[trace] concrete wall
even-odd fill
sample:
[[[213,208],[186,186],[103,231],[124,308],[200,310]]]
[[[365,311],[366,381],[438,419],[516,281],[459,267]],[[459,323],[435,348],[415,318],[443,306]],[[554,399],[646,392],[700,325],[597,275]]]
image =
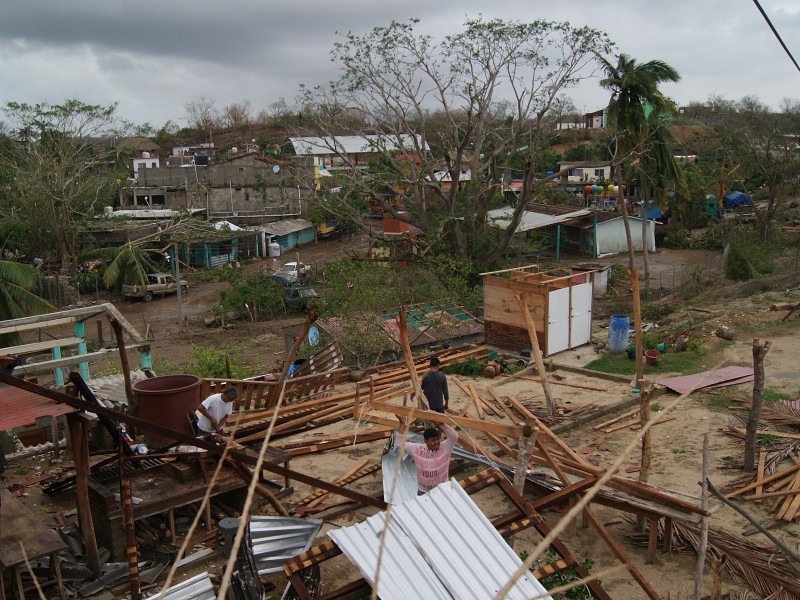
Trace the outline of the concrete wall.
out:
[[[597,246],[598,256],[627,252],[628,248],[623,219],[619,218],[603,222],[597,224]],[[641,252],[643,247],[641,231],[642,223],[641,219],[634,217],[629,217],[633,249],[637,252]],[[653,221],[647,221],[648,233],[648,252],[655,252],[655,238],[654,225]]]

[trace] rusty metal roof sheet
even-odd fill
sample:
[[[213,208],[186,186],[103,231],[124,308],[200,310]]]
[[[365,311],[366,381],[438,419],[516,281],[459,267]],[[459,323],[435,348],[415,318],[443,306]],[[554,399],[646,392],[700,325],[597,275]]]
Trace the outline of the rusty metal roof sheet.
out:
[[[406,600],[410,598],[429,598],[471,600],[483,600],[494,597],[522,564],[520,559],[457,482],[452,480],[436,487],[430,493],[394,506],[391,511],[388,527],[384,535],[385,512],[379,513],[356,525],[327,533],[359,569],[366,580],[374,586],[380,542],[384,540],[377,595],[383,600]],[[529,573],[524,573],[505,596],[506,600],[521,600],[535,597],[550,598],[542,585]]]
[[[31,392],[4,384],[0,384],[0,431],[8,430],[18,427],[35,424],[36,418],[50,416],[58,416],[78,411],[77,409]]]
[[[483,335],[483,325],[478,319],[456,304],[444,302],[424,303],[404,307],[406,313],[407,333],[411,347],[426,346],[440,341]],[[319,320],[317,324],[343,347],[349,349],[356,345],[350,341],[360,336],[370,336],[383,335],[386,340],[384,350],[401,349],[399,326],[396,317],[400,307],[377,312],[364,313],[355,318],[341,317],[333,317]]]

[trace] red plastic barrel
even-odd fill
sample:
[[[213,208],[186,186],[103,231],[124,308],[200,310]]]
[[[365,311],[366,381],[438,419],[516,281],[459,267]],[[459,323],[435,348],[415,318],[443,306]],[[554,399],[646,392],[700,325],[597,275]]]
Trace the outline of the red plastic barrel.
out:
[[[202,378],[192,375],[169,375],[140,380],[133,385],[133,390],[137,400],[139,418],[168,429],[189,435],[194,435],[188,416],[199,406]],[[144,430],[144,440],[151,448],[160,448],[175,443],[175,439]]]

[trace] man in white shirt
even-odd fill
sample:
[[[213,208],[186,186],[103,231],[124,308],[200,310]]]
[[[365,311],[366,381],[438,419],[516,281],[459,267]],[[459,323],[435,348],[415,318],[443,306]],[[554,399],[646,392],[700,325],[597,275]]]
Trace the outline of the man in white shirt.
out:
[[[198,421],[197,419],[198,435],[202,436],[211,433],[223,434],[223,427],[228,417],[232,413],[233,403],[237,397],[237,389],[233,386],[228,386],[220,393],[210,395],[201,403],[197,410]]]

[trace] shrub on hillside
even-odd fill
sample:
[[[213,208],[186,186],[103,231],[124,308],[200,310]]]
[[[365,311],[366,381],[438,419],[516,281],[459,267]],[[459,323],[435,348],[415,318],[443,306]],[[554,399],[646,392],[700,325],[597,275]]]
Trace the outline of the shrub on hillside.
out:
[[[751,279],[756,275],[752,265],[742,251],[735,245],[730,248],[727,254],[725,261],[725,274],[726,278],[735,281],[746,281]]]

